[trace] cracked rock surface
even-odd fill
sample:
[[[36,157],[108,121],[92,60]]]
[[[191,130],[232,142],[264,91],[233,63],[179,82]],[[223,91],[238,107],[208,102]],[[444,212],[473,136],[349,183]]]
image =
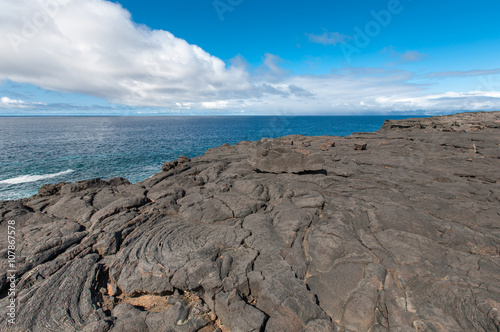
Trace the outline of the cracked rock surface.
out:
[[[122,178],[43,186],[37,196],[22,200],[0,202],[0,307],[7,308],[7,222],[15,219],[17,235],[17,325],[9,325],[5,314],[0,315],[0,331],[292,331],[500,331],[500,111],[386,122],[377,133],[357,133],[347,137],[309,137],[297,135],[221,146],[191,160],[184,157],[164,165],[161,172],[135,185]]]

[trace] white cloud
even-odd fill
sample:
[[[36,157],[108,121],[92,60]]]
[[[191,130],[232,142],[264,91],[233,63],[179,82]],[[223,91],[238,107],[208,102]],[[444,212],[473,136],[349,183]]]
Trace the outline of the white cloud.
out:
[[[28,108],[45,105],[44,103],[36,102],[28,102],[21,100],[8,98],[10,97],[5,97],[0,98],[0,108],[16,109],[21,108],[21,109]]]
[[[202,102],[201,105],[203,109],[216,110],[221,110],[226,109],[228,105],[228,101],[222,100],[218,101],[212,102]]]
[[[352,37],[338,32],[330,32],[326,31],[322,34],[306,34],[308,37],[309,42],[316,43],[324,45],[331,45],[335,46],[338,44],[343,44],[347,42],[348,40],[352,39]]]
[[[408,62],[415,62],[423,60],[426,56],[426,55],[417,51],[409,51],[409,50],[404,53],[399,55],[399,57],[400,61],[405,63]]]
[[[459,77],[483,76],[486,75],[496,75],[500,74],[500,68],[495,69],[483,70],[479,70],[457,71],[436,72],[428,74],[428,77],[437,78]]]
[[[386,54],[391,58],[395,60],[391,65],[402,64],[416,62],[421,61],[427,58],[427,55],[423,53],[413,50],[407,50],[403,53],[397,52],[393,46],[391,46],[384,48],[381,52],[382,54]]]
[[[174,36],[166,31],[154,30],[132,23],[129,12],[116,3],[100,0],[52,0],[54,10],[46,10],[41,7],[41,1],[33,0],[6,1],[0,13],[0,50],[0,79],[34,84],[46,89],[83,93],[106,98],[114,102],[130,105],[171,106],[177,102],[210,101],[226,94],[249,88],[247,72],[236,67],[227,67],[223,61],[207,53],[200,48]]]
[[[381,105],[385,104],[400,110],[410,110],[414,109],[427,110],[442,112],[469,110],[496,110],[500,109],[500,92],[496,91],[471,91],[467,92],[448,92],[440,94],[434,94],[418,96],[401,97],[395,96],[382,96],[375,99]]]
[[[265,54],[262,66],[252,70],[242,57],[237,57],[229,65],[198,47],[165,31],[152,29],[132,22],[130,13],[116,3],[102,0],[17,0],[3,2],[0,18],[0,80],[34,84],[44,89],[80,93],[96,96],[127,107],[158,107],[176,112],[200,112],[204,110],[237,111],[245,110],[249,113],[286,114],[308,113],[323,114],[350,114],[358,112],[386,113],[392,111],[434,110],[438,111],[468,109],[471,105],[488,109],[500,109],[500,98],[491,94],[425,96],[426,86],[408,82],[414,78],[414,74],[407,71],[376,68],[354,68],[334,71],[326,75],[295,75],[281,67],[283,60],[276,55]],[[54,104],[31,103],[5,97],[0,101],[0,108],[23,108],[47,110]],[[314,41],[329,44],[340,43],[349,37],[326,31],[323,35],[309,36]],[[409,61],[418,60],[420,53],[407,53],[401,56]],[[57,108],[72,109],[59,104]]]
[[[26,102],[19,100],[11,99],[7,97],[3,97],[0,99],[3,104],[8,105],[19,105],[26,104]]]

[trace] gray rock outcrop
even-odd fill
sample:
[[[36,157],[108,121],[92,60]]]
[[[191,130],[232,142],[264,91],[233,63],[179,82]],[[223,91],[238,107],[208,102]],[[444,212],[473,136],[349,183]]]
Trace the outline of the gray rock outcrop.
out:
[[[123,179],[95,180],[44,186],[38,195],[22,200],[0,202],[0,308],[7,308],[7,222],[16,220],[17,313],[15,326],[8,323],[6,314],[0,316],[0,331],[333,331],[500,331],[500,111],[386,122],[378,133],[359,133],[346,137],[307,137],[298,135],[222,146],[190,160],[184,157],[164,165],[162,172],[134,185]]]

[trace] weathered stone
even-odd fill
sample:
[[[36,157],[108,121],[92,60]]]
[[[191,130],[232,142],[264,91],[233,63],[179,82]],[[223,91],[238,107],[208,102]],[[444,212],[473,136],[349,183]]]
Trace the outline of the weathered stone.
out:
[[[164,163],[162,166],[162,171],[165,172],[166,172],[174,168],[178,165],[178,162],[176,161],[171,161]]]
[[[6,315],[0,316],[0,331],[213,331],[218,329],[234,331],[497,331],[500,327],[500,233],[499,229],[500,173],[499,147],[500,112],[489,112],[386,122],[378,133],[357,133],[344,138],[295,136],[219,146],[192,160],[182,157],[164,167],[164,171],[134,185],[120,178],[44,186],[37,196],[17,201],[0,202],[0,256],[8,257],[8,220],[15,220],[18,313],[15,329],[9,326]],[[7,259],[0,260],[0,290],[6,295],[10,284]],[[353,150],[353,144],[366,143],[371,148],[362,152]],[[0,298],[1,308],[7,308],[9,297]]]
[[[60,193],[60,189],[67,183],[60,183],[58,184],[48,184],[44,185],[39,189],[38,194],[38,195],[42,197],[55,195]]]
[[[324,169],[324,161],[323,156],[319,153],[309,153],[305,150],[282,147],[274,147],[269,144],[266,143],[262,144],[257,144],[257,147],[254,158],[250,160],[251,165],[258,171],[270,173],[297,173],[309,171],[318,171]]]
[[[360,143],[355,143],[354,146],[354,150],[360,150],[358,151],[366,150],[367,148],[367,143],[363,142],[358,142]]]
[[[234,289],[231,293],[219,293],[216,298],[215,312],[224,323],[229,330],[233,332],[256,332],[261,330],[267,318],[266,315],[257,309],[244,302]]]

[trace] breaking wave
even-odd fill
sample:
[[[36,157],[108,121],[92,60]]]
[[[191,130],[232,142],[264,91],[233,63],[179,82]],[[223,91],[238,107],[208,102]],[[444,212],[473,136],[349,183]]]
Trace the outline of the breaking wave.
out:
[[[37,175],[25,175],[0,181],[0,184],[18,184],[34,182],[47,179],[53,178],[74,172],[74,170],[69,169],[58,173],[49,174]]]

